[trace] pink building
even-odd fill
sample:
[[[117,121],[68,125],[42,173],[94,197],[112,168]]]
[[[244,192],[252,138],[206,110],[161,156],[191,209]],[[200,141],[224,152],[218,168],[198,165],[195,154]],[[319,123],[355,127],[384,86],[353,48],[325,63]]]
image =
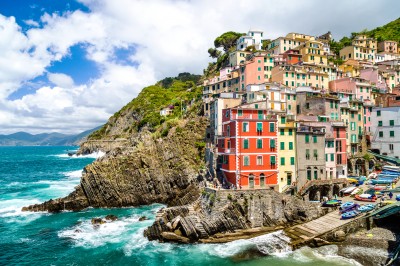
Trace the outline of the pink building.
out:
[[[371,68],[368,68],[360,70],[360,78],[364,79],[368,81],[374,85],[379,89],[387,89],[387,85],[382,76],[381,74],[380,76],[378,69]]]
[[[332,94],[336,94],[340,98],[347,98],[347,97],[351,100],[355,99],[364,100],[370,100],[371,98],[372,87],[371,83],[367,80],[361,78],[351,77],[344,78],[335,80],[329,82],[329,90]]]
[[[246,63],[242,65],[240,65],[240,86],[243,91],[244,91],[247,85],[252,84],[261,84],[266,82],[270,80],[266,79],[265,80],[264,69],[264,56],[255,54],[253,58],[248,61],[244,62]]]

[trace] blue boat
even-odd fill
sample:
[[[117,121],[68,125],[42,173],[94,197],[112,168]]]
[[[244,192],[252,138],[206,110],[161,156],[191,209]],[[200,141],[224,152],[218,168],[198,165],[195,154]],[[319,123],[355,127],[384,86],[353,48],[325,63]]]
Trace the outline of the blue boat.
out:
[[[355,210],[354,210],[352,211],[351,211],[344,213],[341,215],[341,219],[350,219],[355,217],[360,214],[359,213],[359,212]]]
[[[322,207],[335,207],[341,204],[341,200],[335,199],[331,199],[333,200],[329,200],[325,202],[323,202]]]
[[[346,202],[342,204],[341,203],[340,210],[341,210],[345,209],[355,204],[353,203],[355,202]]]
[[[343,214],[344,213],[356,210],[361,206],[355,203],[353,203],[353,204],[349,206],[346,208],[340,210],[339,213]]]
[[[400,194],[396,196],[396,201],[400,201]]]
[[[365,205],[364,205],[359,208],[358,207],[358,211],[362,212],[360,213],[368,212],[374,209],[375,208],[375,204],[367,204]]]

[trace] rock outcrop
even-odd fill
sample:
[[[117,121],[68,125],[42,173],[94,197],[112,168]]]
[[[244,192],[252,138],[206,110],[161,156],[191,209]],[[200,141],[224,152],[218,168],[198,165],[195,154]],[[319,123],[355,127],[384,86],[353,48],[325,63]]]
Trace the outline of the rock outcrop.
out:
[[[316,218],[326,213],[318,204],[308,202],[289,196],[285,196],[271,189],[266,189],[255,191],[233,191],[225,190],[217,191],[210,189],[205,189],[200,199],[192,204],[188,205],[162,209],[157,215],[156,220],[153,225],[146,230],[144,234],[150,240],[170,241],[181,242],[228,242],[236,239],[253,237],[257,235],[272,231],[296,223],[308,221]]]
[[[105,156],[86,166],[79,186],[67,197],[29,206],[22,209],[26,211],[44,211],[55,212],[65,210],[81,210],[89,206],[96,207],[119,207],[144,205],[154,203],[164,203],[170,206],[184,205],[194,201],[199,197],[198,181],[203,179],[199,174],[202,163],[203,150],[196,143],[202,142],[205,136],[206,118],[196,117],[190,119],[182,120],[174,127],[170,128],[167,136],[161,137],[156,134],[146,130],[142,130],[129,140],[129,145],[109,151]]]

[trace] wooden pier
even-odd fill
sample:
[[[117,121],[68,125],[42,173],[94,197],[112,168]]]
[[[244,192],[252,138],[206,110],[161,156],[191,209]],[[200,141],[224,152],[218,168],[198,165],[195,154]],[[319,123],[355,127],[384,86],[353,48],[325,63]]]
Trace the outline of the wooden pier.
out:
[[[284,230],[287,236],[289,236],[292,240],[291,242],[292,246],[296,247],[304,245],[314,240],[315,239],[332,232],[334,232],[347,225],[356,221],[364,218],[364,214],[352,219],[340,220],[341,216],[338,210],[335,210],[319,218],[303,224],[293,226]]]

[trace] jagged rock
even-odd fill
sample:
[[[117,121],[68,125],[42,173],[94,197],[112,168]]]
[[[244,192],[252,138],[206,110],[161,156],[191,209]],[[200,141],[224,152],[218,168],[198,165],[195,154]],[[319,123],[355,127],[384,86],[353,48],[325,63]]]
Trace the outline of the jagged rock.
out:
[[[335,241],[340,242],[345,240],[346,238],[346,233],[344,231],[340,230],[338,232],[337,230],[334,234],[334,237]]]
[[[141,216],[139,219],[139,221],[144,221],[148,219],[146,216]]]
[[[119,218],[118,217],[114,215],[111,214],[106,216],[105,217],[106,220],[115,221]]]
[[[170,241],[182,243],[190,243],[190,240],[188,238],[181,236],[179,236],[172,232],[163,232],[162,231],[161,236],[164,241]]]
[[[24,207],[22,211],[42,211],[57,212],[65,210],[79,211],[88,207],[125,207],[145,205],[156,203],[163,203],[172,206],[184,205],[195,201],[199,196],[199,189],[197,180],[199,167],[202,161],[195,143],[203,140],[207,123],[205,118],[197,117],[180,122],[180,130],[161,139],[154,138],[151,132],[143,130],[130,139],[128,144],[123,147],[112,149],[108,153],[91,164],[85,167],[80,184],[75,191],[66,197],[42,203]]]
[[[97,218],[93,218],[92,217],[91,222],[93,225],[98,225],[106,223],[106,221],[101,218],[95,217]]]

